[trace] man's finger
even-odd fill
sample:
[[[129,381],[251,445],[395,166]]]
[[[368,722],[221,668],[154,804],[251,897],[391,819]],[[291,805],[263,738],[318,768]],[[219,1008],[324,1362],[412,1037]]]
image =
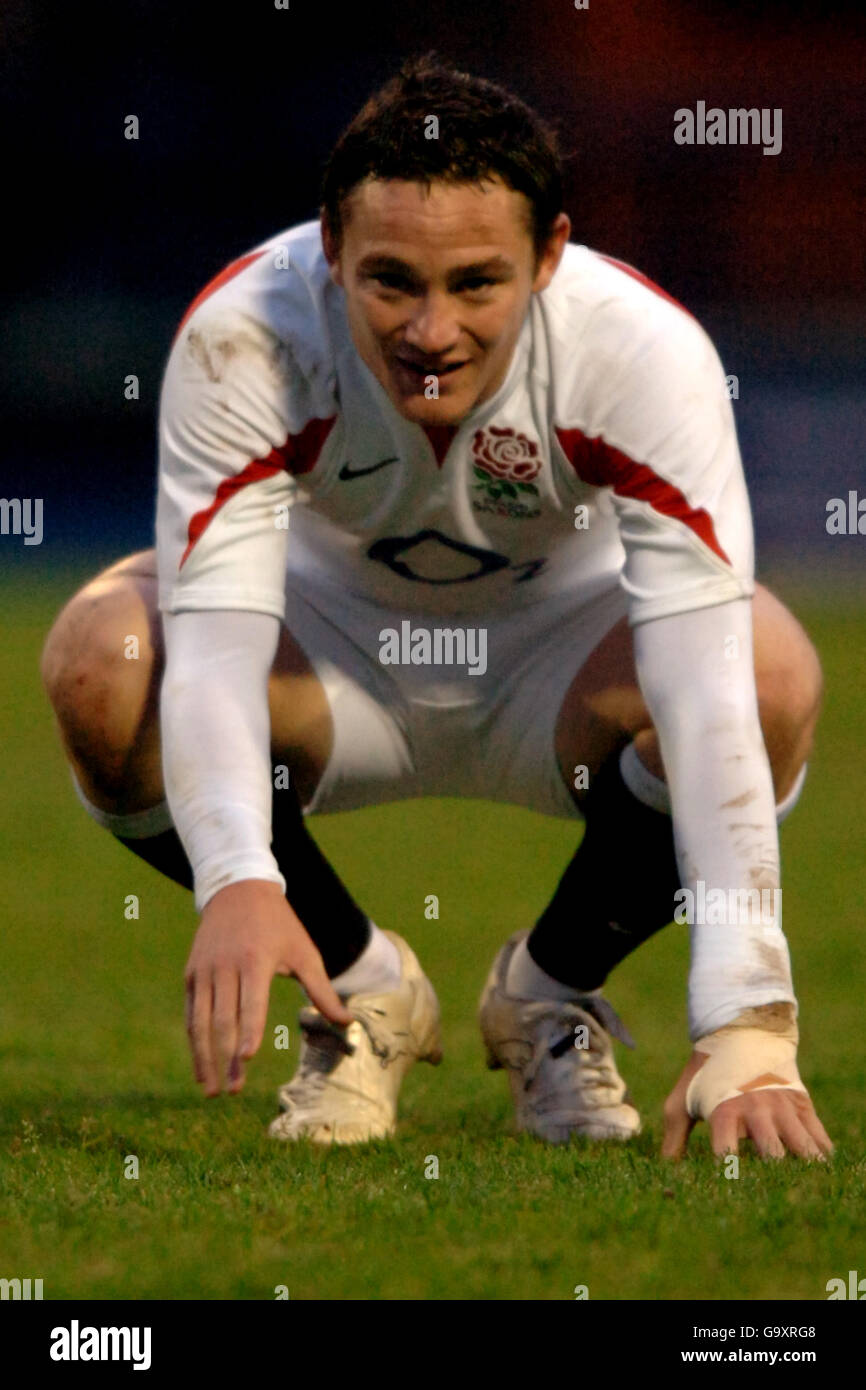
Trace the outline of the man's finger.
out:
[[[217,1090],[207,1094],[215,1094],[220,1091],[222,1076],[222,1065],[229,1073],[231,1060],[236,1056],[237,1050],[240,981],[236,969],[221,970],[214,978],[214,1002],[212,1024],[213,1033],[216,1041],[216,1051],[219,1064],[219,1073],[217,1077]]]
[[[786,1150],[778,1132],[777,1125],[769,1108],[763,1105],[759,1108],[755,1108],[754,1113],[744,1114],[744,1120],[747,1130],[747,1135],[753,1142],[760,1156],[766,1158],[784,1158]]]
[[[690,1134],[696,1122],[684,1111],[682,1117],[675,1120],[666,1121],[661,1151],[662,1157],[676,1159],[682,1158],[686,1151]]]
[[[218,1093],[218,1080],[211,1047],[212,983],[209,976],[196,976],[192,980],[187,996],[188,1033],[193,1057],[194,1073],[197,1081],[204,1086],[206,1095]]]
[[[807,1129],[825,1155],[830,1156],[834,1153],[835,1147],[817,1115],[813,1113],[804,1120]]]
[[[681,1158],[685,1153],[690,1135],[696,1121],[689,1116],[686,1106],[686,1097],[691,1080],[707,1060],[705,1054],[693,1053],[664,1105],[664,1125],[661,1152],[662,1157],[676,1159]]]
[[[249,1060],[258,1050],[262,1041],[266,1022],[269,999],[271,976],[269,971],[259,966],[251,966],[244,971],[241,978],[240,999],[240,1019],[238,1055],[240,1060]]]
[[[793,1107],[779,1105],[776,1124],[780,1137],[790,1152],[804,1158],[824,1160],[824,1156],[819,1146],[806,1129]]]
[[[719,1157],[738,1153],[739,1139],[745,1137],[744,1128],[737,1106],[723,1103],[713,1110],[710,1117],[710,1127],[711,1141],[714,1154]]]
[[[664,1126],[661,1153],[662,1157],[676,1159],[682,1158],[686,1150],[690,1134],[696,1122],[689,1115],[685,1106],[685,1094],[688,1086],[681,1079],[669,1097],[664,1108]]]
[[[306,961],[297,967],[294,973],[316,1008],[330,1021],[345,1027],[353,1021],[353,1016],[342,1003],[327,976],[320,956],[316,953],[316,958]]]
[[[828,1156],[834,1152],[834,1146],[818,1116],[810,1099],[808,1105],[802,1110],[799,1117],[810,1135],[815,1141],[824,1154]]]
[[[193,1045],[193,1025],[195,990],[195,976],[189,976],[185,982],[185,1026],[191,1049],[194,1075],[196,1082],[202,1081],[203,1075]]]

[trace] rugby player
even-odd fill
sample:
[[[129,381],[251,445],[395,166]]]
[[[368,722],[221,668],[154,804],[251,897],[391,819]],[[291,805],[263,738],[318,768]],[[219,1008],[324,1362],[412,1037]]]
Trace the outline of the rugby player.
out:
[[[663,1153],[679,1157],[701,1117],[719,1154],[748,1138],[763,1156],[823,1157],[832,1147],[797,1071],[797,1007],[779,914],[778,823],[799,799],[821,698],[820,662],[797,620],[754,578],[750,511],[723,368],[705,332],[683,308],[634,269],[570,241],[555,136],[538,115],[505,89],[425,58],[410,61],[352,120],[326,164],[320,219],[284,231],[229,265],[190,305],[168,359],[161,400],[156,550],[126,558],[90,583],[63,609],[46,643],[42,669],[81,801],[94,818],[155,868],[192,888],[201,918],[186,971],[187,1019],[196,1076],[208,1096],[237,1091],[262,1040],[272,977],[293,974],[307,991],[301,1057],[270,1130],[277,1138],[353,1144],[394,1132],[400,1083],[412,1062],[441,1059],[437,996],[408,943],[370,921],[315,845],[304,816],[418,796],[471,796],[511,802],[586,824],[583,839],[540,920],[502,944],[485,985],[479,1014],[488,1063],[509,1073],[518,1127],[551,1142],[632,1137],[641,1122],[615,1062],[611,1039],[631,1040],[600,990],[613,967],[674,917],[676,903],[747,902],[749,913],[690,912],[689,1024],[693,1050],[666,1103]],[[140,635],[139,660],[123,659],[128,634]]]

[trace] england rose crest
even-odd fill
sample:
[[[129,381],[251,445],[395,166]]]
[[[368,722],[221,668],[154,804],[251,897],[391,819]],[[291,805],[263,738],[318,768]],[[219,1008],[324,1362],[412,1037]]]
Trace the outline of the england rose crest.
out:
[[[538,495],[538,490],[533,481],[540,471],[539,446],[525,435],[509,427],[490,426],[476,431],[472,443],[473,463],[477,489],[482,490],[494,502],[502,497],[517,499],[520,494]]]

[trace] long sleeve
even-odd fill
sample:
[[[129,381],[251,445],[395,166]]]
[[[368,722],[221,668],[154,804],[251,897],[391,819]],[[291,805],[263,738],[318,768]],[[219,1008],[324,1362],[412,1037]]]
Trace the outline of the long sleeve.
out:
[[[270,849],[272,792],[267,684],[283,617],[289,515],[296,498],[297,440],[310,416],[305,381],[287,348],[269,328],[262,290],[241,288],[241,275],[199,303],[179,331],[166,368],[160,407],[160,471],[156,526],[160,600],[165,632],[167,664],[161,695],[163,770],[169,808],[193,869],[196,903],[200,911],[220,887],[249,877],[284,883]],[[254,254],[244,276],[255,278],[264,262]]]
[[[751,603],[746,599],[638,624],[633,630],[639,681],[659,737],[670,794],[678,862],[689,919],[704,918],[690,924],[689,1025],[694,1040],[733,1021],[745,1008],[780,1001],[795,1002],[787,944],[781,928],[778,839],[772,778],[760,726],[753,670]]]
[[[206,611],[163,615],[167,664],[160,697],[164,779],[170,811],[193,870],[196,906],[200,912],[215,893],[231,883],[256,877],[286,886],[270,848],[272,791],[267,683],[280,632],[279,619],[262,613]]]

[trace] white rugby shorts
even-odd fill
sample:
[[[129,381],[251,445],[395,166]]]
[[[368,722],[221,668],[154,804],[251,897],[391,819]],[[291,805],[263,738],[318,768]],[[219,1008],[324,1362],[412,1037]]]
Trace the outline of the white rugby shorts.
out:
[[[415,797],[467,797],[509,802],[554,816],[579,818],[580,814],[558,766],[554,743],[557,718],[570,683],[604,636],[626,613],[626,595],[618,584],[577,605],[572,597],[547,601],[506,614],[458,617],[389,610],[340,591],[304,585],[302,594],[293,575],[289,577],[285,625],[306,655],[327,693],[335,735],[330,759],[306,813],[329,813]],[[410,656],[440,656],[440,664],[390,664],[382,656]],[[461,653],[457,632],[462,628],[466,638],[465,665],[455,664]],[[436,630],[447,630],[436,651]],[[425,653],[422,632],[427,632],[430,651]],[[479,657],[486,644],[486,670]]]

